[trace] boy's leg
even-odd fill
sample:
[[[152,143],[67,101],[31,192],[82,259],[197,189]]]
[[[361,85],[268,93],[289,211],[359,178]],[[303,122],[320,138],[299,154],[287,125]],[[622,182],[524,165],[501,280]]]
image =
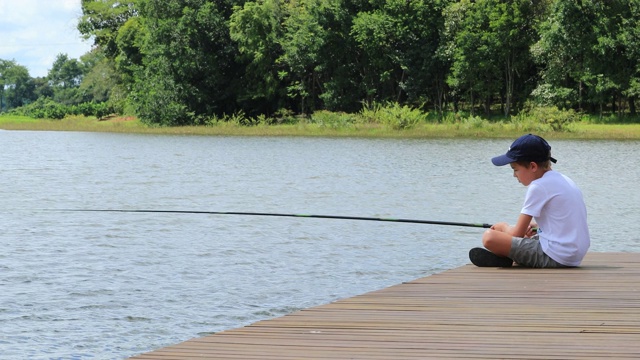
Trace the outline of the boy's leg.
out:
[[[521,266],[537,268],[551,268],[568,267],[557,262],[544,253],[537,235],[531,238],[522,238],[514,237],[512,241],[512,250],[509,256],[511,258]]]
[[[482,240],[484,247],[489,250],[493,253],[500,256],[508,257],[510,253],[512,244],[512,235],[507,233],[495,230],[490,229],[485,231],[483,235]]]
[[[490,229],[483,234],[482,242],[485,248],[474,248],[469,251],[469,258],[473,264],[480,267],[511,267],[513,264],[513,260],[508,257],[511,247],[512,236],[506,232]]]

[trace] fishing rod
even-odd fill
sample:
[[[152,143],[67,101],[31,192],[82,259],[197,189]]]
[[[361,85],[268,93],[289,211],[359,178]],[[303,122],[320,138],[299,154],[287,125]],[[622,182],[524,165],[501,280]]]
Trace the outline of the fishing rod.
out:
[[[269,213],[253,212],[214,211],[169,210],[153,210],[133,209],[129,210],[125,209],[49,209],[49,211],[82,212],[105,212],[128,213],[157,213],[180,214],[194,214],[217,215],[234,215],[284,217],[333,219],[348,220],[377,221],[384,222],[410,223],[455,226],[470,227],[489,228],[493,225],[484,223],[475,223],[453,222],[394,218],[383,218],[369,217],[349,216],[327,215],[295,214]]]

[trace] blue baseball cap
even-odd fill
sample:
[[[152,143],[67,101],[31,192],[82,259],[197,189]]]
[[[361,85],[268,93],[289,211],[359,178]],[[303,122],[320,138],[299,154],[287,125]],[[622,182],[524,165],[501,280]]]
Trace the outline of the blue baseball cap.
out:
[[[528,134],[522,136],[514,141],[511,145],[506,154],[498,156],[492,158],[492,163],[497,166],[503,166],[518,161],[524,161],[543,162],[549,160],[554,163],[558,161],[552,157],[550,152],[551,146],[541,137],[536,135]]]

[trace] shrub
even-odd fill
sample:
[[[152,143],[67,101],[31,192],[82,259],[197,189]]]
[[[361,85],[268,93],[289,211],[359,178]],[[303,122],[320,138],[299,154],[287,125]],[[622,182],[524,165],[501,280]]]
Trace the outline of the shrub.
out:
[[[298,122],[298,118],[295,117],[295,113],[291,110],[289,109],[283,108],[278,110],[277,110],[274,115],[275,117],[272,122],[272,124],[294,124]]]
[[[417,123],[426,121],[428,114],[416,109],[410,107],[406,105],[401,105],[397,103],[387,103],[384,105],[378,103],[374,103],[371,105],[365,105],[360,114],[365,122],[380,123],[389,126],[394,130],[409,129],[416,125]]]
[[[69,114],[75,115],[94,116],[99,119],[101,119],[107,116],[116,112],[113,107],[113,106],[106,102],[97,103],[91,102],[87,102],[69,107]]]
[[[344,128],[353,127],[356,120],[354,115],[338,112],[332,112],[324,110],[314,112],[311,116],[311,123],[314,123],[322,127],[326,127],[335,129],[340,128]]]
[[[40,98],[32,103],[23,107],[19,110],[23,115],[39,119],[62,119],[70,112],[70,108],[68,106],[58,103],[54,101],[49,98]]]
[[[552,106],[557,106],[564,108],[577,101],[577,96],[575,90],[567,88],[555,87],[549,84],[540,84],[537,88],[532,91],[531,96],[534,102],[539,106],[547,107]]]
[[[243,111],[239,111],[229,116],[224,116],[228,119],[227,121],[236,125],[243,126],[255,126],[259,124],[259,119],[255,118],[247,117],[245,113]]]
[[[473,129],[479,129],[484,127],[489,122],[478,116],[470,115],[470,116],[463,120],[462,123],[464,127],[464,128]]]
[[[579,118],[575,111],[571,109],[567,110],[561,110],[554,106],[539,106],[530,108],[529,110],[523,113],[523,117],[531,119],[535,123],[547,125],[549,127],[554,131],[568,131],[568,126]]]

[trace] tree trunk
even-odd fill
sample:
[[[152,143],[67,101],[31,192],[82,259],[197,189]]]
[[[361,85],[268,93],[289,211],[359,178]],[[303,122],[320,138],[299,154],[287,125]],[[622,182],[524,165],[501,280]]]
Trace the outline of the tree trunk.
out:
[[[485,113],[487,116],[490,115],[491,111],[491,105],[492,99],[491,95],[487,95],[485,99],[485,105],[484,103]]]
[[[513,94],[514,82],[514,73],[512,63],[512,59],[509,57],[506,62],[505,66],[506,66],[505,72],[506,88],[506,94],[504,104],[505,104],[504,109],[504,113],[505,117],[509,117],[511,110],[511,106]]]

